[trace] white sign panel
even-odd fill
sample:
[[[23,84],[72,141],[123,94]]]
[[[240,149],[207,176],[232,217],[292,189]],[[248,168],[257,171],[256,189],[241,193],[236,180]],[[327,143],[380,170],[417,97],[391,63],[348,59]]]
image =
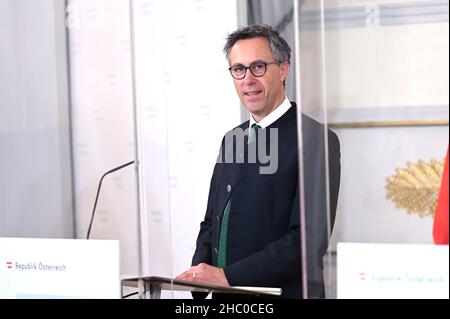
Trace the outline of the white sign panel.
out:
[[[449,298],[449,246],[392,244],[352,243],[338,243],[337,248],[337,297],[358,299],[369,298],[381,298],[385,299],[392,298]]]
[[[120,298],[119,242],[115,240],[50,239],[12,238],[0,238],[0,298],[53,298],[57,299],[68,298],[106,298],[111,299]]]

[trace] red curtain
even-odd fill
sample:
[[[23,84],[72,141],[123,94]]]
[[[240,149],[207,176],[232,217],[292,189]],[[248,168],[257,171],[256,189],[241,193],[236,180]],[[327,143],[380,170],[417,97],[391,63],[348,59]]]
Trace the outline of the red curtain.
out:
[[[445,162],[443,175],[441,185],[439,197],[434,219],[433,230],[433,238],[435,244],[448,245],[449,243],[449,162],[448,155],[449,151],[447,150],[446,160]]]

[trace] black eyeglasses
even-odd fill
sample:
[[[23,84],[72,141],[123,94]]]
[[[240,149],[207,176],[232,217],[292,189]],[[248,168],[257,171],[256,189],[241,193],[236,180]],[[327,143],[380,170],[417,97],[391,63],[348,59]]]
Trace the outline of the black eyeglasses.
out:
[[[253,62],[247,67],[241,64],[237,64],[232,66],[228,69],[233,77],[234,78],[238,80],[244,79],[246,75],[247,69],[250,69],[252,75],[256,77],[260,77],[264,75],[265,74],[267,69],[267,65],[272,64],[277,64],[281,63],[277,61],[273,62],[257,61]]]

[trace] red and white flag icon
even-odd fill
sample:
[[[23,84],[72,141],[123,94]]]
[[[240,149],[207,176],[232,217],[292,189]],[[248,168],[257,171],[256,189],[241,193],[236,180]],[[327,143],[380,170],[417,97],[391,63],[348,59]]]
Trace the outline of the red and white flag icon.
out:
[[[13,263],[9,261],[8,262],[7,260],[6,265],[8,269],[12,269],[13,267]]]

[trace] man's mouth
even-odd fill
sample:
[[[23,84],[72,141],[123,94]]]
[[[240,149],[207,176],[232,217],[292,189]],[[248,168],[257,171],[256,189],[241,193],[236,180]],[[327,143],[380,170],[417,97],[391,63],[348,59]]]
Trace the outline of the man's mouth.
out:
[[[250,91],[244,92],[244,95],[249,96],[254,96],[259,94],[263,91],[261,90],[253,90],[255,91]]]

